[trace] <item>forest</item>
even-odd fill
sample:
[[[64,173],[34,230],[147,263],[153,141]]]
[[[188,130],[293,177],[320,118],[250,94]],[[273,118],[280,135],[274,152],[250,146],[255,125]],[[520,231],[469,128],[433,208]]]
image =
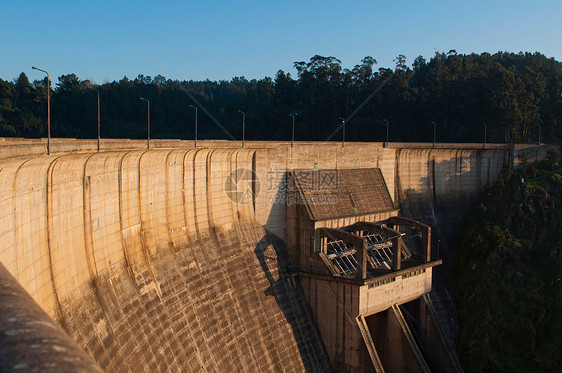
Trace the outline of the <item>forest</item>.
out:
[[[468,214],[464,216],[460,233],[453,247],[453,292],[456,301],[461,326],[457,342],[459,347],[461,361],[468,372],[560,372],[562,365],[562,317],[562,247],[559,242],[562,228],[562,170],[558,162],[561,154],[551,149],[545,159],[517,170],[505,167],[495,185],[484,192]]]
[[[434,130],[437,142],[483,142],[485,135],[488,142],[537,142],[541,130],[542,142],[558,142],[562,135],[562,63],[538,53],[459,54],[453,50],[446,53],[438,52],[428,61],[420,55],[409,66],[405,55],[396,56],[394,68],[377,68],[377,59],[367,56],[351,69],[343,68],[339,58],[315,55],[308,61],[295,62],[296,77],[279,69],[274,78],[268,77],[258,80],[235,77],[228,81],[177,81],[158,75],[154,77],[141,75],[101,84],[81,79],[72,73],[58,77],[58,82],[52,81],[50,87],[51,137],[97,138],[97,99],[100,95],[101,138],[146,138],[147,104],[140,96],[150,101],[151,138],[169,138],[190,139],[194,137],[195,110],[190,104],[198,108],[198,139],[242,139],[242,110],[246,115],[246,140],[290,140],[292,131],[291,115],[295,115],[295,140],[340,141],[342,137],[342,119],[346,120],[345,141],[386,141],[387,122],[390,142],[405,141],[432,142]],[[47,79],[30,81],[23,71],[19,76],[11,81],[0,79],[0,136],[37,138],[47,136]]]

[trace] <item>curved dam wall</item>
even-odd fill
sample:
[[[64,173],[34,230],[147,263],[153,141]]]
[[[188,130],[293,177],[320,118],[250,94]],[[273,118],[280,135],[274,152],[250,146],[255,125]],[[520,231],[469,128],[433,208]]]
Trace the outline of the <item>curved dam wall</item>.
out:
[[[249,142],[244,150],[235,142],[200,141],[202,148],[187,148],[190,142],[164,142],[160,145],[170,149],[140,150],[147,142],[130,140],[133,150],[111,151],[111,142],[104,142],[105,151],[98,153],[86,146],[66,141],[53,156],[24,156],[26,144],[0,149],[0,262],[39,305],[106,371],[230,371],[330,371],[328,358],[297,281],[284,273],[290,257],[279,238],[286,238],[286,202],[283,198],[286,172],[295,169],[380,168],[395,204],[404,214],[450,233],[457,227],[462,214],[483,189],[495,181],[503,164],[509,162],[511,152],[507,146],[491,146],[484,150],[481,145],[441,144],[436,148],[420,144],[345,143],[299,143]],[[250,180],[242,173],[234,173],[243,190],[257,194],[251,203],[235,203],[243,195],[225,192],[231,172],[238,169],[253,171]],[[116,150],[128,146],[119,141]]]
[[[461,219],[481,192],[494,184],[503,166],[509,163],[509,151],[502,149],[411,149],[405,148],[396,150],[395,183],[395,201],[400,207],[403,215],[421,221],[432,226],[438,234],[450,239],[452,235],[460,227]]]
[[[254,169],[256,150],[236,149],[198,149],[113,152],[42,157],[2,164],[0,171],[0,261],[41,307],[50,316],[106,371],[280,371],[329,370],[322,346],[298,287],[282,276],[288,256],[274,245],[254,216],[254,203],[237,204],[223,191],[229,173],[239,168]]]

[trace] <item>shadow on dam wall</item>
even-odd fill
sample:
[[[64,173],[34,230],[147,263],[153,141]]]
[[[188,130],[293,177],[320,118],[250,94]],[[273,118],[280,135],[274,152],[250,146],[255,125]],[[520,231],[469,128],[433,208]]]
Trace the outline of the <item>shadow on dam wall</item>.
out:
[[[264,293],[267,296],[273,296],[277,302],[286,320],[291,326],[306,371],[315,372],[328,372],[332,370],[324,348],[323,343],[315,324],[297,279],[288,275],[288,270],[292,265],[284,240],[267,231],[267,233],[256,246],[255,253],[258,259],[270,286]]]
[[[287,253],[255,220],[254,204],[236,204],[224,191],[225,179],[237,168],[254,169],[256,151],[245,149],[199,149],[195,150],[160,150],[82,154],[37,158],[3,164],[0,170],[0,261],[49,317],[54,320],[106,371],[329,371],[329,363],[299,288],[283,271]],[[32,344],[9,350],[5,348],[8,335],[17,335],[20,342],[36,330],[22,324],[14,329],[0,330],[0,366],[10,371],[25,363],[27,368],[46,366],[55,371],[60,370],[64,360],[53,362],[45,350],[53,349],[76,350],[69,341],[50,347],[48,339],[36,339]],[[19,303],[4,298],[1,306],[17,319],[25,313],[26,306],[14,309]]]
[[[477,150],[457,149],[399,149],[397,154],[395,198],[401,209],[401,215],[429,224],[432,228],[432,256],[443,260],[443,264],[434,269],[433,289],[429,295],[437,311],[440,326],[449,345],[455,350],[455,340],[458,329],[456,305],[450,294],[451,284],[451,269],[450,265],[452,257],[449,248],[455,241],[455,236],[461,227],[463,217],[476,200],[481,192],[494,184],[503,167],[509,163],[509,153],[504,150],[484,149]]]
[[[432,239],[433,255],[444,260],[443,266],[437,268],[436,272],[448,272],[448,264],[450,260],[449,244],[454,243],[455,235],[461,227],[463,217],[472,206],[482,191],[494,184],[503,167],[509,163],[509,153],[503,150],[492,150],[440,149],[436,150],[426,149],[399,149],[397,153],[395,183],[395,204],[400,205],[401,215],[429,224],[432,228]]]
[[[441,239],[451,240],[459,228],[463,216],[468,210],[482,191],[494,183],[501,170],[509,161],[509,154],[505,150],[429,149],[398,149],[397,153],[395,189],[395,203],[400,206],[402,215],[430,224],[433,228],[433,233]]]

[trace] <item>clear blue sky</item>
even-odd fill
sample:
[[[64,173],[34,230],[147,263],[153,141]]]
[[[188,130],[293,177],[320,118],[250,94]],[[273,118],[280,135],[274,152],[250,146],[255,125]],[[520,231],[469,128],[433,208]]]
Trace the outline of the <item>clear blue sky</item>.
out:
[[[55,83],[59,75],[74,73],[82,79],[90,79],[97,83],[135,77],[139,74],[185,80],[217,80],[243,76],[249,79],[275,75],[278,69],[295,74],[293,66],[294,61],[307,61],[315,54],[339,57],[344,67],[351,68],[366,56],[372,56],[379,62],[378,67],[394,67],[393,59],[399,54],[407,55],[409,66],[417,55],[423,55],[428,59],[437,51],[446,52],[454,48],[458,53],[510,51],[538,51],[562,61],[562,1],[454,1],[354,1],[350,4],[334,0],[314,1],[169,1],[165,2],[147,1],[128,2],[112,1],[28,1],[0,0],[0,41],[1,45],[0,78],[10,81],[24,71],[31,80],[42,78],[42,74],[30,68],[35,65],[48,71]]]

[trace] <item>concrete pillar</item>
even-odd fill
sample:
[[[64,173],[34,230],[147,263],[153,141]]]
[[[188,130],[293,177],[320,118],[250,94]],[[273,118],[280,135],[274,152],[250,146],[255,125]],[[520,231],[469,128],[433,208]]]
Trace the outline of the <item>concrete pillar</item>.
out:
[[[396,271],[401,269],[401,254],[402,240],[401,236],[396,236],[396,237],[392,239],[392,251],[393,255],[392,264],[392,271]]]
[[[428,226],[420,226],[420,228],[422,236],[422,244],[424,261],[428,263],[431,259],[431,228]]]
[[[361,240],[361,244],[357,248],[356,246],[357,254],[356,252],[357,257],[356,257],[358,264],[359,267],[357,271],[357,279],[362,280],[366,279],[367,277],[367,253],[365,240]]]

